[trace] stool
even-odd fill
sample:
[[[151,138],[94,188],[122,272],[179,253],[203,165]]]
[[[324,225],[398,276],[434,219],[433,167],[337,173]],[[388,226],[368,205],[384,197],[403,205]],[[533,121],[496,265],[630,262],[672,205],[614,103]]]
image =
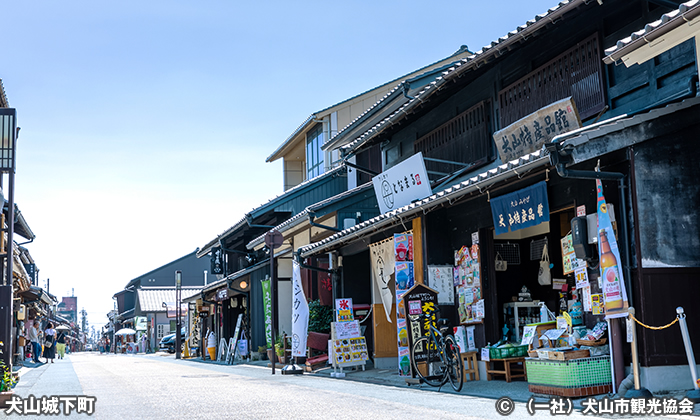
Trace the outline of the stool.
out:
[[[497,359],[491,359],[487,364],[487,380],[492,380],[493,375],[505,375],[506,382],[511,382],[513,378],[523,377],[526,381],[527,379],[524,357],[513,357],[515,358]],[[491,369],[491,363],[495,363],[497,362],[503,363],[503,370],[497,370],[495,367]],[[516,366],[511,366],[512,364],[516,364]]]
[[[468,373],[470,380],[479,380],[479,373],[477,361],[477,351],[468,351],[470,352],[461,353],[460,358],[462,362],[463,372],[463,377],[466,379]]]

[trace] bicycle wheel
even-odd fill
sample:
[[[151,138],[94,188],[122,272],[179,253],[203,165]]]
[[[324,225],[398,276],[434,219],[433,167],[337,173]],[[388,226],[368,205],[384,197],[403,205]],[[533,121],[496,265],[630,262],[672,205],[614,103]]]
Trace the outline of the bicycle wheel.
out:
[[[430,376],[429,363],[424,362],[420,362],[421,365],[425,364],[425,368],[426,374],[424,375],[422,371],[418,367],[419,363],[416,362],[415,354],[422,354],[425,348],[425,353],[428,361],[432,360],[436,360],[439,362],[438,350],[428,345],[432,342],[426,337],[422,337],[414,342],[411,354],[411,362],[414,373],[430,386],[437,387],[444,385],[444,377],[441,370],[438,376]]]
[[[462,389],[464,377],[463,379],[462,359],[461,361],[459,346],[456,343],[454,336],[448,334],[444,339],[445,348],[446,368],[449,380],[454,390],[458,392]]]

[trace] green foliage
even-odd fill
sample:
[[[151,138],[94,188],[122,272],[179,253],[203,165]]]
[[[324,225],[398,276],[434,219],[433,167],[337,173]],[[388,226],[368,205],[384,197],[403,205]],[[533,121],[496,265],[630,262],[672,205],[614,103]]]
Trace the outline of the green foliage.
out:
[[[3,392],[11,390],[17,382],[17,380],[8,367],[7,367],[2,359],[0,359],[0,392]],[[4,346],[4,342],[0,342],[0,347]],[[4,353],[0,348],[0,354]]]
[[[321,305],[320,300],[317,299],[309,303],[309,331],[321,333],[330,333],[330,325],[333,320],[333,307]]]

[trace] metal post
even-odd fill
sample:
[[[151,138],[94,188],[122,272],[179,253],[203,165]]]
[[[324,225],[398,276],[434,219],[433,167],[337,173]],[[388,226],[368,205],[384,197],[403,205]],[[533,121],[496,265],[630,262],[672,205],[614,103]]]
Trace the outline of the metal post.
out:
[[[693,382],[694,389],[687,392],[686,397],[696,402],[700,401],[700,388],[698,384],[697,366],[692,348],[692,345],[690,340],[686,322],[686,316],[682,307],[677,307],[676,310],[678,317],[687,357]]]
[[[275,307],[276,280],[274,262],[274,246],[270,246],[270,270],[271,282],[270,286],[271,320],[270,318],[271,330],[272,360],[271,359],[272,370],[272,374],[275,375],[275,368],[277,356],[275,346],[275,335],[276,331],[275,326],[275,318],[276,314]]]
[[[181,332],[181,284],[182,272],[179,270],[175,271],[176,295],[176,332],[175,351],[176,359],[181,359],[181,345],[182,341]]]

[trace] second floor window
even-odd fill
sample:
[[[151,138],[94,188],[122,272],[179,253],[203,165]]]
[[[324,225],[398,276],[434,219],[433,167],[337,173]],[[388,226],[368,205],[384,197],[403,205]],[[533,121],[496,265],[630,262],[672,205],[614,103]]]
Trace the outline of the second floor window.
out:
[[[306,141],[306,156],[307,178],[308,180],[324,173],[324,153],[321,149],[323,142],[323,136],[322,125],[319,124],[307,134]]]

